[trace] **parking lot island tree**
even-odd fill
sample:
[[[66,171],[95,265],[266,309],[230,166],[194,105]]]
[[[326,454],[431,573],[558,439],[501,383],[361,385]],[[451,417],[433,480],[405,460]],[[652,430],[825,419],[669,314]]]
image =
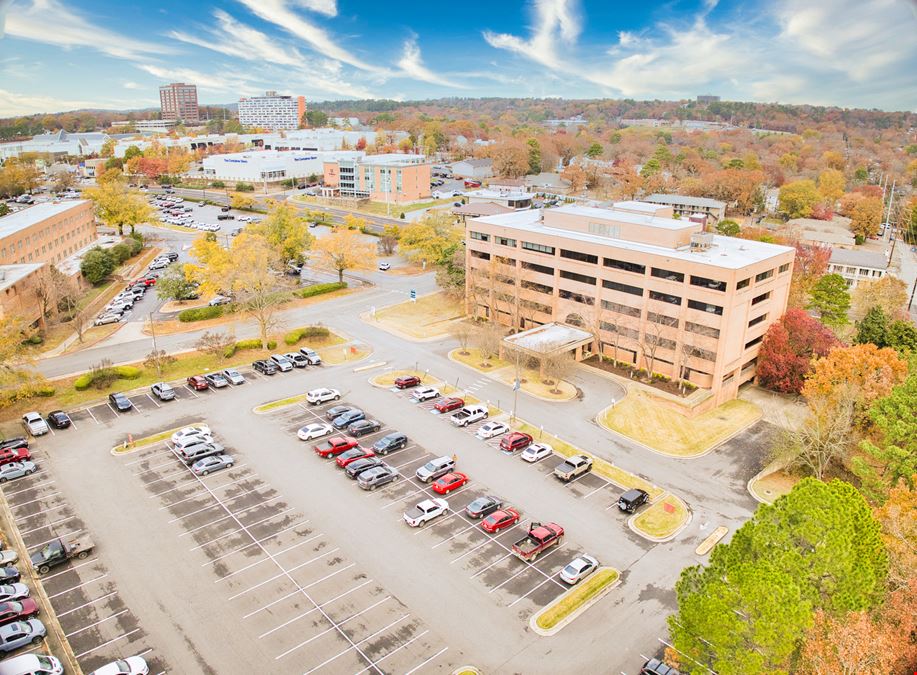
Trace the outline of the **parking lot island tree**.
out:
[[[162,276],[158,280],[156,287],[157,298],[164,300],[174,300],[181,302],[194,298],[197,293],[197,285],[193,280],[188,278],[183,265],[175,265],[170,266]]]
[[[364,237],[360,232],[342,227],[337,227],[331,234],[318,240],[315,245],[320,264],[337,272],[339,280],[342,284],[344,272],[350,270],[369,270],[375,268],[376,258],[376,246],[374,242],[366,241]]]
[[[132,234],[137,225],[143,223],[158,222],[158,217],[156,212],[140,194],[128,188],[121,177],[99,183],[96,187],[87,189],[82,193],[93,201],[97,217],[104,223],[109,226],[117,229],[118,234],[123,235],[125,226],[129,227]]]
[[[252,224],[248,227],[253,233],[261,235],[276,249],[282,263],[292,263],[303,264],[307,258],[308,252],[315,240],[309,232],[308,219],[290,203],[271,201],[268,212],[261,222]]]

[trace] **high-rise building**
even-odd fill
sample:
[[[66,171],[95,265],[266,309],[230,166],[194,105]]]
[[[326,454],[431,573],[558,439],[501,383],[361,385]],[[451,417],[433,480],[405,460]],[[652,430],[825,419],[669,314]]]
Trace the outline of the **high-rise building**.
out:
[[[196,85],[180,83],[173,83],[160,86],[161,117],[165,120],[179,120],[183,122],[199,122],[200,118]]]
[[[299,128],[301,118],[306,111],[305,97],[301,96],[296,97],[279,95],[274,91],[267,91],[264,96],[241,98],[238,105],[239,121],[242,126],[263,128],[273,130],[285,129],[290,130]]]

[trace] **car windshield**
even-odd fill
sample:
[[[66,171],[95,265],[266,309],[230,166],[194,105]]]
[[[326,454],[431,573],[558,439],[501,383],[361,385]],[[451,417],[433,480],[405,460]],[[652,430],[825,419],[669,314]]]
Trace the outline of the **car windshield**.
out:
[[[40,667],[50,672],[54,669],[54,665],[50,658],[43,655],[36,655],[38,662]]]
[[[118,668],[120,673],[130,673],[131,671],[130,666],[127,661],[118,659],[115,663],[116,667]]]

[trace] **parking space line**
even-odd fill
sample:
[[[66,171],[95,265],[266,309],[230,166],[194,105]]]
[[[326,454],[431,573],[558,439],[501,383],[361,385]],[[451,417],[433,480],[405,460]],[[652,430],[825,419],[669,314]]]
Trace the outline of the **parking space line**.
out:
[[[592,491],[580,498],[585,500],[597,492],[603,490],[611,485],[611,483],[605,482],[604,484],[596,488]]]
[[[425,486],[416,489],[409,493],[392,501],[387,503],[380,508],[380,510],[384,510],[391,506],[397,504],[414,495],[425,491],[426,487]],[[416,485],[408,480],[408,481],[412,486]]]
[[[147,392],[146,396],[157,408],[161,408],[161,405],[154,400],[152,396],[148,393]]]
[[[366,642],[410,616],[410,614],[406,614],[388,625],[356,643],[355,647]],[[335,660],[341,656],[352,650],[350,649],[346,649],[307,671],[306,670],[306,675],[320,669],[329,663]]]
[[[368,580],[322,603],[320,606],[325,606],[373,582],[370,578]],[[277,629],[287,625],[315,611],[316,607],[302,614],[289,620],[283,624],[259,636],[259,640]],[[241,618],[245,619],[262,611],[275,603],[272,603],[247,614]]]
[[[541,582],[529,591],[523,595],[518,597],[518,598],[508,605],[508,607],[513,607],[513,606],[533,593],[551,580],[551,577]],[[552,575],[552,577],[556,575]]]
[[[110,640],[82,653],[76,655],[76,658],[79,659],[99,649],[115,642],[131,635],[141,630],[140,628],[137,628],[111,640]]]
[[[30,530],[21,530],[20,533],[23,536],[40,530],[55,526],[56,525],[73,520],[77,517],[73,515],[66,518],[56,521],[51,522],[39,527],[28,529]]]
[[[42,576],[42,580],[45,581],[52,579],[67,573],[73,570],[98,562],[98,559],[92,558],[83,562],[69,566],[62,571],[52,574],[46,576]]]
[[[21,517],[17,518],[17,520],[25,520],[39,515],[43,515],[58,510],[69,507],[67,503],[63,503],[57,506],[30,514],[25,515]]]
[[[112,406],[110,402],[108,402],[107,405],[109,408],[112,411],[116,418],[118,417],[118,413],[116,409]]]
[[[494,592],[503,586],[507,583],[521,574],[528,570],[524,568],[511,576],[496,586],[491,588],[488,592],[489,594]],[[559,549],[556,545],[551,551],[544,555],[541,559],[545,559],[551,555]],[[554,576],[553,574],[547,579],[550,580]]]
[[[227,533],[191,548],[189,551],[197,550],[202,548],[221,539],[232,536],[243,531],[241,528],[228,533]],[[278,513],[267,517],[259,521],[252,523],[248,527],[254,527],[276,517],[290,512],[296,510],[292,507]],[[306,524],[311,521],[307,519],[299,522],[298,524]]]
[[[268,540],[284,532],[297,528],[301,525],[298,523],[294,525],[273,533],[262,539],[232,550],[205,562],[200,565],[202,567],[213,564],[222,559]],[[323,535],[320,533],[295,544],[298,546],[309,542]],[[286,551],[280,551],[278,555]]]
[[[508,553],[489,564],[485,567],[479,570],[472,574],[471,578],[475,578],[490,569],[494,566],[505,560],[509,558],[514,554]],[[484,543],[490,543],[489,541]]]
[[[27,505],[32,503],[39,502],[54,496],[61,494],[61,491],[57,491],[26,502],[14,504],[11,504],[12,508],[16,508]],[[18,491],[16,492],[22,492],[28,490],[34,489],[35,485],[33,487]],[[17,493],[11,493],[5,496],[9,497]],[[48,482],[54,482],[53,480]]]
[[[78,430],[78,428],[74,421],[73,421],[71,417],[71,426],[72,426],[74,430]]]
[[[57,537],[44,541],[36,545],[31,546],[27,546],[27,550],[32,551],[36,550],[47,544],[57,540],[58,538],[63,539],[83,532],[82,527],[81,529],[71,532],[66,533]]]
[[[402,644],[387,654],[376,660],[377,665],[384,660],[393,655],[429,633],[429,629],[427,629]],[[361,675],[369,669],[365,667],[363,670],[359,671],[353,675]],[[427,659],[421,666],[426,664],[431,659]],[[441,651],[432,658],[442,653]]]
[[[110,597],[116,595],[117,591],[113,591],[69,610],[62,612],[58,612],[57,616],[60,617],[64,616],[83,608]]]
[[[90,409],[88,407],[84,409],[90,416],[96,424],[100,424],[100,423],[95,417],[92,413]]]
[[[288,573],[295,571],[327,556],[338,551],[339,547],[323,553],[288,570],[284,571]],[[241,591],[228,599],[232,600],[250,591],[260,587],[275,580],[285,574],[279,574],[272,577],[242,591]],[[224,580],[238,573],[263,562],[265,560],[261,560],[242,569],[214,581],[214,583]],[[295,590],[291,595],[296,594]]]
[[[230,514],[229,517],[233,517],[233,512],[226,507],[221,501],[215,497],[216,503],[176,518],[169,521],[170,524],[204,511],[217,507],[223,507]],[[232,497],[227,497],[228,502],[258,491],[266,487],[267,486],[261,485],[256,488],[239,494]]]
[[[316,670],[336,659],[340,656],[347,653],[362,643],[384,630],[410,616],[410,614],[405,614],[394,622],[369,637],[352,644],[353,646],[330,658],[321,664],[310,669],[307,674]],[[334,626],[331,627],[311,637],[307,640],[289,649],[274,658],[278,660],[282,658],[317,639],[330,631],[334,630]],[[371,609],[371,607],[359,612],[339,622],[339,626],[351,620],[358,617]]]
[[[191,388],[186,384],[184,385],[183,385],[185,389],[191,393],[195,398],[199,398],[198,394]]]
[[[314,608],[304,613],[297,616],[281,624],[258,636],[261,639],[300,619],[317,610],[317,608]],[[387,596],[372,605],[361,612],[364,613],[369,611],[381,604],[391,599],[392,596]],[[322,606],[329,603],[322,603]]]
[[[160,444],[165,444],[166,440],[164,439],[153,444],[148,448],[153,451],[143,455],[138,458],[128,462],[123,463],[126,466],[130,466],[141,463],[145,461],[148,461],[159,452],[154,449]],[[131,474],[134,475],[140,475],[138,474]]]
[[[199,498],[200,494],[196,492],[195,494],[180,500],[162,506],[157,510],[162,510],[169,509],[179,504],[195,499]],[[248,480],[252,479],[252,475],[246,475],[234,481],[213,487],[214,490],[229,486]],[[203,486],[198,483],[196,486],[198,490]],[[157,496],[168,493],[165,491],[155,495]],[[193,484],[193,481],[189,481],[189,485]],[[181,485],[173,489],[180,489]]]
[[[116,613],[86,626],[66,634],[65,633],[65,637],[69,638],[74,635],[90,629],[101,624],[117,617],[129,611],[128,609],[124,609]]]
[[[441,655],[449,649],[449,646],[444,647],[438,652],[417,666],[404,674],[406,675],[411,675],[418,670]]]
[[[161,468],[167,466],[175,466],[174,457],[172,460],[168,462],[163,463],[148,467],[148,468],[138,472],[132,472],[132,476],[141,476],[146,473],[152,472],[156,469]],[[150,461],[145,458],[145,459],[139,461]]]
[[[49,599],[55,598],[80,588],[86,585],[102,579],[108,576],[108,573],[106,572],[97,577],[57,593],[53,595],[48,595]]]
[[[226,515],[208,523],[196,527],[179,534],[179,538],[192,534],[197,531],[208,527],[224,520],[232,518],[232,515]],[[282,498],[282,495],[277,495],[258,504],[256,504],[234,512],[234,516],[245,512],[265,505]],[[241,527],[238,531],[244,531]]]
[[[450,541],[456,537],[464,533],[477,527],[479,525],[476,523],[465,528],[454,534],[448,538],[441,541],[431,547],[432,550]]]
[[[147,485],[147,487],[157,482],[161,482],[171,477],[180,474],[185,475],[188,473],[183,467],[173,472],[164,475],[160,478],[150,481]],[[186,480],[181,484],[154,494],[149,496],[150,499],[157,497],[177,489],[191,485],[196,481],[190,480]]]

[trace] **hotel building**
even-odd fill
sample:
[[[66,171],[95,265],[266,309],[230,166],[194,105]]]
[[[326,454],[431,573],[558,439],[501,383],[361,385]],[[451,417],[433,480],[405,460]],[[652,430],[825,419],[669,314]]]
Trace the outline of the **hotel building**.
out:
[[[239,123],[245,127],[257,127],[272,130],[294,130],[299,128],[302,116],[306,111],[306,102],[303,96],[294,97],[286,95],[279,95],[274,91],[267,91],[264,96],[241,98],[238,104]]]

